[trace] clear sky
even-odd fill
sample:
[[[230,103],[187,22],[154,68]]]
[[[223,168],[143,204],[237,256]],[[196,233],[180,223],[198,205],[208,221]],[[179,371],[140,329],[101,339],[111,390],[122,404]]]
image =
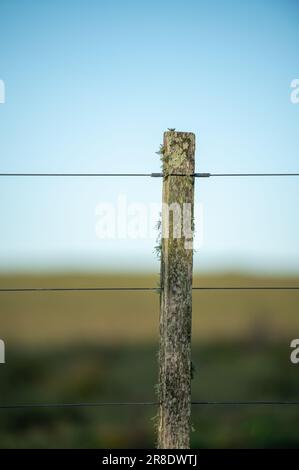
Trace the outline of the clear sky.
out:
[[[291,104],[291,81],[299,77],[299,1],[293,0],[123,1],[79,0],[0,0],[0,78],[6,85],[6,103],[0,105],[0,172],[156,172],[161,168],[156,152],[162,140],[163,131],[170,127],[195,133],[197,138],[196,171],[210,172],[299,172],[298,150],[299,104]],[[0,269],[55,268],[75,267],[85,269],[157,269],[158,263],[153,254],[153,239],[100,241],[95,234],[95,207],[100,201],[115,202],[120,194],[125,195],[129,202],[160,202],[162,181],[150,179],[28,179],[0,179],[0,208],[1,220]],[[298,207],[299,197],[299,179],[225,179],[196,180],[196,200],[203,205],[203,218],[195,224],[203,226],[203,244],[195,255],[195,269],[235,269],[267,271],[299,271]]]

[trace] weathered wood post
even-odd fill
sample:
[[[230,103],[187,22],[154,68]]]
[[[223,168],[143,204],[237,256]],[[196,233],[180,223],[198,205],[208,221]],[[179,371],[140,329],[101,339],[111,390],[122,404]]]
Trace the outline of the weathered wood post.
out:
[[[190,447],[191,409],[191,346],[193,239],[194,181],[195,153],[195,135],[191,133],[170,131],[164,133],[164,144],[162,149],[163,175],[161,274],[160,325],[159,378],[159,403],[158,448],[169,449],[181,449]]]

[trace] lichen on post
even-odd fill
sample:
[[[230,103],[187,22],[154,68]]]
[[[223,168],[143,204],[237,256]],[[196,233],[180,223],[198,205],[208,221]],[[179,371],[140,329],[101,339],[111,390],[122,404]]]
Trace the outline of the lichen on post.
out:
[[[191,133],[170,131],[164,133],[164,143],[161,151],[163,166],[162,235],[161,266],[160,330],[159,371],[159,383],[158,387],[159,401],[158,432],[158,448],[169,449],[175,449],[190,448],[191,408],[191,339],[192,305],[193,234],[194,184],[195,150],[195,135]]]

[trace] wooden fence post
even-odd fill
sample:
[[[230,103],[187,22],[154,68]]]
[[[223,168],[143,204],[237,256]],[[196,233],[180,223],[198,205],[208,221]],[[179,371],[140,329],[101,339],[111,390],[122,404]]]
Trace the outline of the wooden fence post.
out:
[[[159,390],[159,401],[158,448],[167,449],[181,449],[190,447],[191,407],[191,346],[193,239],[194,184],[195,156],[195,135],[190,133],[170,131],[164,133],[164,144],[162,149],[163,171],[162,245],[161,250],[161,287],[160,310]]]

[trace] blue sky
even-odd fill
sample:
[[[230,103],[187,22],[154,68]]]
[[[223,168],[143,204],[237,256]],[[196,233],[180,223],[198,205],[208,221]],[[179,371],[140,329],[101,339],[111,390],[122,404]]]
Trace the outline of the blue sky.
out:
[[[156,172],[161,168],[156,152],[168,127],[195,132],[197,138],[196,171],[221,172],[298,172],[299,105],[291,104],[291,80],[299,78],[298,29],[299,3],[295,0],[266,0],[238,1],[234,0],[141,2],[134,1],[66,0],[0,0],[0,77],[6,84],[6,103],[0,106],[0,172]],[[98,241],[95,232],[95,206],[102,201],[114,202],[119,194],[125,194],[129,202],[159,202],[161,198],[161,180],[143,179],[38,179],[0,179],[1,236],[0,253],[0,269],[58,268],[99,269],[158,269],[158,263],[153,254],[153,239]],[[235,269],[276,272],[299,270],[298,209],[299,196],[298,179],[226,179],[196,180],[196,200],[203,205],[203,229],[203,244],[195,255],[195,268],[200,270]]]

